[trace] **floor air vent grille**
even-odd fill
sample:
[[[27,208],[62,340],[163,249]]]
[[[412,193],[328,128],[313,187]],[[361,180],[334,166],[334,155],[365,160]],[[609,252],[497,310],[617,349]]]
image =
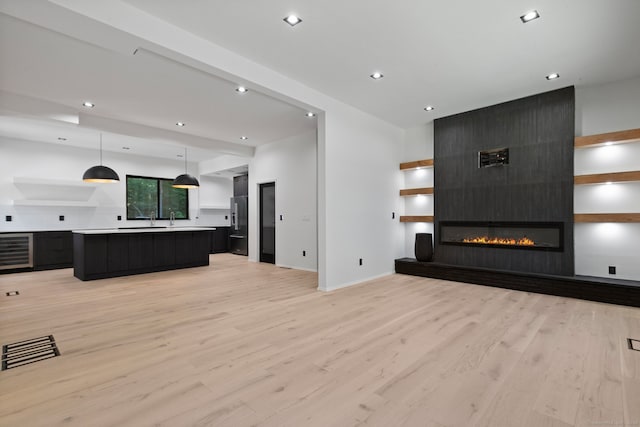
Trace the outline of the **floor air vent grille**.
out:
[[[6,370],[58,356],[61,354],[58,349],[53,336],[47,336],[26,340],[10,344],[3,345],[2,350],[2,370]]]

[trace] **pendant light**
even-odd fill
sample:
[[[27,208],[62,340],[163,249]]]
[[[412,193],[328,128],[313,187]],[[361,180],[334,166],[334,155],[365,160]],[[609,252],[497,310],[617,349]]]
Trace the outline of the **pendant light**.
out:
[[[94,166],[86,170],[83,176],[83,181],[87,182],[100,183],[112,183],[119,182],[119,177],[116,172],[112,169],[106,166],[102,166],[102,133],[100,133],[100,165]]]
[[[182,188],[186,189],[193,188],[198,188],[199,184],[198,180],[194,176],[187,174],[187,148],[184,149],[185,155],[184,153],[185,165],[185,173],[175,178],[172,184],[173,187],[178,188]]]

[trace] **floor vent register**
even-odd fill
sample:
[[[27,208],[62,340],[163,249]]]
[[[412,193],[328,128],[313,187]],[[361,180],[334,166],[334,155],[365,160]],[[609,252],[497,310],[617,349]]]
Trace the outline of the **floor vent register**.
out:
[[[60,354],[59,350],[52,335],[40,337],[4,345],[2,347],[2,371],[18,367],[59,356]]]

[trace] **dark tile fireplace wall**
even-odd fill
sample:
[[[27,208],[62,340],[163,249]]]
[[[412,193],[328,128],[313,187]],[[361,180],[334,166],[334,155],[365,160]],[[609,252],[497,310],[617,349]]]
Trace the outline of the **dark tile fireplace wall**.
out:
[[[434,240],[435,248],[434,261],[448,264],[560,275],[574,275],[573,220],[573,171],[575,98],[573,86],[439,119],[434,122],[434,198],[435,233],[439,233],[439,221],[538,222],[563,222],[564,246],[563,251],[532,251],[507,248],[440,245],[438,235]],[[509,148],[509,164],[478,169],[478,152],[498,148]]]

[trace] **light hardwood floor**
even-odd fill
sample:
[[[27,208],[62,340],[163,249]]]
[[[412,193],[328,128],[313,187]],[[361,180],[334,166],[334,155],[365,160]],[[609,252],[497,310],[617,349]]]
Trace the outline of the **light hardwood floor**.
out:
[[[79,426],[406,426],[640,426],[640,353],[627,349],[627,337],[640,339],[640,309],[400,275],[395,275],[330,293],[316,292],[316,274],[247,262],[245,258],[222,253],[211,257],[212,266],[89,282],[73,279],[71,269],[0,276],[0,343],[4,344],[53,333],[62,356],[0,372],[0,425],[21,427],[66,425]],[[19,290],[20,296],[6,297],[5,292]]]

